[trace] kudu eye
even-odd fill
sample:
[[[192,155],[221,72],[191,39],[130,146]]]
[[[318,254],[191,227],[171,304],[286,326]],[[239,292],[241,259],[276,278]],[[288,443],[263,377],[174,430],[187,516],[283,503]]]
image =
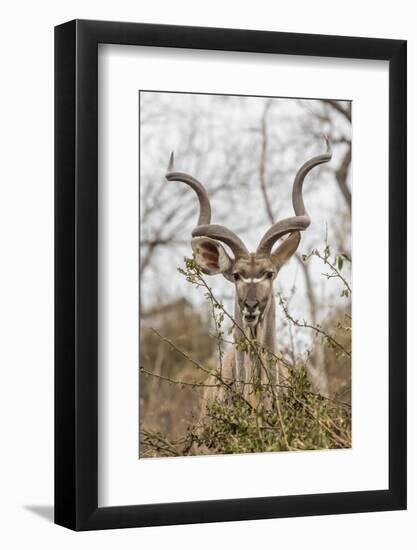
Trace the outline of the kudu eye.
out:
[[[274,273],[272,272],[267,272],[266,275],[267,279],[272,279],[274,275]]]
[[[234,273],[233,276],[234,280],[236,281],[240,279],[240,274],[238,273]]]

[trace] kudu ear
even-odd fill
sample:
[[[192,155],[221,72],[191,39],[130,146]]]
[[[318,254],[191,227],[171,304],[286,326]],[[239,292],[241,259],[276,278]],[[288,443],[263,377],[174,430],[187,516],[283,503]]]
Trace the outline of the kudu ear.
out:
[[[297,231],[290,234],[280,245],[272,254],[272,258],[276,264],[278,268],[285,264],[291,257],[296,251],[299,245],[301,237],[300,232]]]
[[[194,237],[192,240],[192,247],[195,257],[195,261],[205,274],[211,275],[222,274],[228,279],[230,275],[229,271],[234,263],[221,244],[216,240],[206,237]]]

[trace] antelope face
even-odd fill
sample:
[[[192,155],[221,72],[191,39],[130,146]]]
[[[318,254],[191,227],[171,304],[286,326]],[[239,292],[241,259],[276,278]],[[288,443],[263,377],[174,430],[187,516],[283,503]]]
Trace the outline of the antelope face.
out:
[[[268,254],[249,253],[232,259],[221,244],[213,239],[205,237],[195,237],[192,241],[192,245],[196,262],[205,274],[212,275],[221,274],[235,284],[236,302],[240,310],[244,325],[254,327],[263,317],[265,310],[273,295],[273,283],[280,269],[288,260],[296,250],[300,241],[300,232],[294,232],[282,243],[275,252]]]
[[[236,296],[244,324],[251,326],[255,326],[262,317],[266,307],[272,295],[273,289],[273,282],[276,277],[278,270],[271,258],[267,258],[257,257],[255,253],[246,258],[242,258],[236,261],[232,270],[232,275],[236,290]]]

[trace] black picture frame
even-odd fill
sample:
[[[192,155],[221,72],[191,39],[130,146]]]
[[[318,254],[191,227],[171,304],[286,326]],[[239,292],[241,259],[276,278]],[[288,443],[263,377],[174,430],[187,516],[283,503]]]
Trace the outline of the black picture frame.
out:
[[[97,21],[74,20],[55,27],[55,393],[55,523],[76,530],[85,530],[332,514],[406,509],[406,41],[214,28],[205,28]],[[112,507],[98,507],[98,313],[98,70],[98,45],[103,43],[329,57],[381,60],[389,61],[389,488],[385,490],[237,499]]]

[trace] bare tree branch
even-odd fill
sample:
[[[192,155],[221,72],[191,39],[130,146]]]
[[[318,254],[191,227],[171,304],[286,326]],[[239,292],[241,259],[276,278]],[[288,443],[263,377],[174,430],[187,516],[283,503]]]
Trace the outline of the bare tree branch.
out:
[[[341,114],[350,122],[351,122],[351,103],[347,101],[347,107],[344,107],[339,101],[330,99],[323,99],[322,101],[330,106]]]
[[[266,101],[261,121],[261,154],[259,166],[259,173],[260,185],[264,201],[265,206],[269,220],[273,224],[274,222],[274,217],[271,206],[267,191],[266,176],[267,151],[268,145],[267,118],[269,110],[271,106],[271,101]]]
[[[341,164],[336,172],[336,178],[338,185],[349,208],[351,211],[351,192],[347,184],[347,180],[349,168],[351,161],[351,145],[350,143]]]

